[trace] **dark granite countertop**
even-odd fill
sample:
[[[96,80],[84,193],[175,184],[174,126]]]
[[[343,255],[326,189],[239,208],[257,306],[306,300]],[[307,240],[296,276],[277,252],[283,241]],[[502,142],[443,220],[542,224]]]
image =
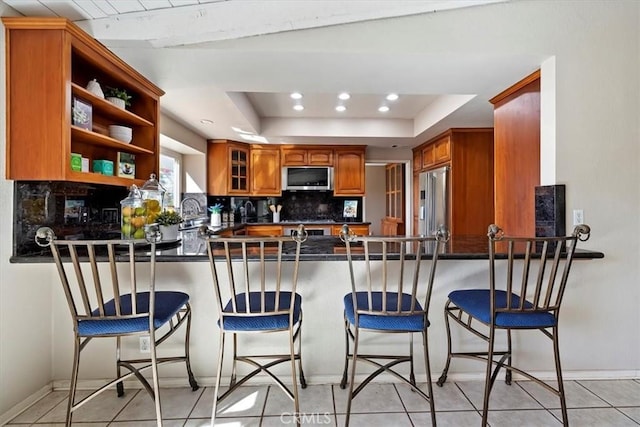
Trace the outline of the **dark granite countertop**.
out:
[[[157,246],[157,262],[209,262],[206,250],[206,242],[198,236],[198,228],[181,231],[178,241],[162,242]],[[302,244],[300,257],[301,261],[319,261],[346,260],[345,244],[336,236],[311,236]],[[488,245],[486,236],[468,236],[466,237],[454,237],[447,243],[440,258],[446,260],[479,260],[488,259]],[[40,253],[29,256],[15,256],[11,258],[11,263],[44,263],[53,262],[48,248]],[[604,253],[577,248],[574,259],[597,259],[604,258]],[[209,229],[216,234],[241,229],[245,224],[238,223]],[[285,246],[283,258],[293,258],[294,242]],[[141,247],[140,256],[144,259],[148,254],[145,247]],[[353,257],[358,258],[364,257],[356,251]]]

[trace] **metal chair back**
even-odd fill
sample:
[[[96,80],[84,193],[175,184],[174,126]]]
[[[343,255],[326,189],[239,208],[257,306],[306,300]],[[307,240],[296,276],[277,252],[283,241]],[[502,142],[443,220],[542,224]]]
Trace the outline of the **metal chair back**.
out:
[[[433,236],[351,236],[344,239],[349,267],[354,307],[358,307],[355,294],[367,292],[367,308],[355,310],[357,315],[406,316],[424,315],[426,319],[429,309],[438,256],[449,237],[446,229],[442,228]],[[361,248],[364,255],[365,266],[362,278],[356,276],[353,259],[354,251]],[[425,256],[430,260],[429,271],[425,281],[421,279],[421,267]],[[372,304],[376,293],[381,293],[382,301],[381,305]],[[410,301],[408,306],[402,304],[404,300]],[[421,307],[416,303],[422,301]],[[410,300],[405,296],[410,295]]]
[[[292,316],[290,325],[294,325],[293,314],[294,298],[290,299],[287,304],[281,304],[281,294],[287,292],[295,294],[297,285],[301,240],[286,236],[265,237],[261,236],[233,236],[207,239],[207,250],[209,255],[217,307],[221,319],[227,317],[248,317],[286,315]],[[284,253],[293,255],[293,262],[282,261]],[[224,329],[224,322],[220,321],[220,327]],[[276,305],[270,307],[270,301]]]
[[[489,242],[491,305],[491,313],[516,313],[549,312],[557,316],[564,294],[577,243],[588,239],[590,230],[586,225],[577,225],[570,236],[550,237],[519,237],[505,236],[503,230],[496,225],[491,225],[488,232]],[[501,286],[502,283],[506,292],[506,305],[495,306],[495,290]]]
[[[153,325],[155,302],[155,243],[144,240],[96,240],[86,241],[58,240],[51,240],[51,249],[73,320],[75,330],[78,330],[78,322],[85,320],[116,320],[148,317],[151,331]],[[137,298],[121,298],[125,295],[136,295],[138,291],[138,272],[136,266],[135,249],[137,245],[149,245],[150,258],[147,263],[150,269],[148,280],[144,279],[149,291],[149,308],[145,307],[143,312],[137,303]],[[114,310],[108,310],[113,314],[107,314],[106,304],[113,298]],[[108,263],[108,272],[100,270],[99,263]],[[126,264],[126,268],[118,267],[117,264]]]

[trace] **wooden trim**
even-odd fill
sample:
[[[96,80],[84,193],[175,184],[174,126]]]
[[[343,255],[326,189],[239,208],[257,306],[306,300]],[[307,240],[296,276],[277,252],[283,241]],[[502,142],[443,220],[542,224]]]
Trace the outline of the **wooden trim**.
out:
[[[494,105],[499,103],[511,95],[517,92],[535,80],[540,79],[541,75],[540,68],[528,76],[503,91],[488,101]]]

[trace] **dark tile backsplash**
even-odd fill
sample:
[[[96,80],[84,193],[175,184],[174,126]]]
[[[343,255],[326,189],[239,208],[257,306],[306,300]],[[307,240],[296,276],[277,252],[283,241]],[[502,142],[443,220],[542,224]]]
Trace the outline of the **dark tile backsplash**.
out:
[[[45,225],[52,228],[56,235],[65,238],[83,237],[90,238],[115,238],[120,236],[120,201],[128,195],[127,188],[101,185],[92,185],[68,182],[16,181],[14,185],[14,246],[14,255],[42,254],[43,249],[36,245],[34,239],[36,230],[41,226]]]
[[[281,197],[265,197],[261,198],[247,197],[215,197],[209,196],[207,201],[208,207],[218,203],[222,204],[224,212],[233,209],[236,221],[241,221],[241,206],[243,212],[246,201],[250,201],[253,206],[252,211],[247,218],[267,219],[271,217],[271,213],[268,208],[269,204],[282,205],[281,216],[281,221],[294,220],[318,220],[325,219],[340,222],[347,221],[362,222],[362,197],[334,197],[332,192],[312,191],[283,191]],[[347,219],[343,217],[344,204],[346,200],[358,202],[356,217]]]

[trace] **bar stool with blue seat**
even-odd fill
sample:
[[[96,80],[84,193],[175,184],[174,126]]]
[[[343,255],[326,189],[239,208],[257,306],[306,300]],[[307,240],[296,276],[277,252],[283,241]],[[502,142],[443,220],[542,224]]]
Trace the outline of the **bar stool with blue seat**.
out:
[[[156,291],[155,280],[156,244],[143,239],[131,240],[57,240],[51,228],[43,227],[37,231],[36,240],[41,246],[50,246],[72,317],[74,334],[74,356],[65,425],[71,426],[73,412],[115,384],[119,398],[124,394],[123,381],[133,376],[137,377],[154,401],[157,426],[162,426],[162,417],[159,384],[158,367],[167,363],[185,362],[189,383],[195,392],[199,387],[190,368],[189,347],[191,312],[188,293],[176,291]],[[103,338],[116,339],[116,377],[79,401],[75,401],[81,353],[90,341]],[[149,335],[149,357],[131,359],[123,358],[122,338]],[[185,326],[184,355],[168,357],[158,357],[156,348],[171,337],[183,324]],[[151,384],[142,374],[151,369]],[[145,258],[137,262],[139,254]],[[129,372],[122,373],[123,368]]]
[[[296,362],[301,387],[306,388],[301,356],[302,298],[296,291],[301,244],[308,235],[301,224],[291,236],[237,236],[229,237],[207,236],[207,249],[212,271],[215,300],[218,311],[219,350],[211,425],[215,424],[219,404],[239,387],[258,374],[266,373],[294,402],[294,420],[299,420],[299,396],[296,378]],[[240,351],[241,336],[253,336],[269,333],[288,334],[288,348],[286,352],[265,353],[255,350],[255,344],[243,346],[244,351]],[[220,392],[226,336],[230,335],[233,343],[232,364],[229,387],[224,393]],[[275,368],[282,363],[290,363],[291,389],[279,378]],[[249,365],[251,371],[238,375],[238,362]]]
[[[343,390],[349,382],[345,426],[350,422],[352,401],[374,378],[385,372],[406,383],[416,392],[429,402],[432,424],[436,425],[435,407],[432,390],[427,330],[430,324],[428,314],[438,258],[444,244],[448,239],[448,231],[442,225],[434,236],[354,236],[345,224],[341,232],[341,239],[345,242],[352,291],[344,296],[344,318],[346,347],[344,371],[340,386]],[[388,334],[407,334],[409,338],[408,354],[366,354],[360,352],[360,339],[365,333]],[[413,337],[416,332],[422,335],[427,392],[423,391],[417,386],[414,369]],[[376,368],[355,388],[356,365],[358,361],[366,362]],[[409,363],[409,378],[397,370],[396,366],[402,363]],[[356,252],[364,254],[362,262],[354,258]],[[419,273],[427,268],[429,273],[424,280]],[[351,372],[347,381],[350,360]],[[350,342],[354,345],[351,351]]]
[[[505,367],[507,384],[511,384],[513,371],[539,384],[559,397],[564,426],[568,425],[568,420],[560,360],[558,334],[558,317],[572,262],[578,241],[587,241],[591,229],[586,225],[577,225],[570,236],[552,237],[507,237],[501,228],[494,224],[488,229],[489,247],[489,288],[456,290],[449,294],[445,307],[445,320],[448,342],[448,354],[446,364],[437,384],[441,387],[446,380],[452,358],[458,357],[479,360],[486,363],[486,370],[482,418],[482,425],[487,425],[489,402],[491,390],[501,367]],[[557,382],[556,388],[518,367],[513,366],[512,331],[538,330],[552,341]],[[487,351],[477,352],[452,352],[450,321],[489,343]],[[496,350],[495,342],[498,331],[506,331],[506,349]]]

